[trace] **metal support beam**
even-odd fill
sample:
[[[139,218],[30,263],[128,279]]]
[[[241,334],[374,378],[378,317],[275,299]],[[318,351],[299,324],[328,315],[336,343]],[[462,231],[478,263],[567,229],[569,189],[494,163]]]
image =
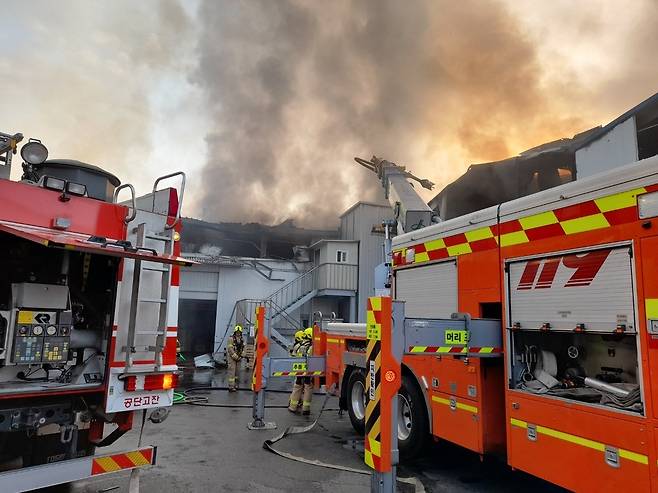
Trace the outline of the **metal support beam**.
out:
[[[265,389],[267,385],[267,380],[265,367],[268,362],[269,346],[269,321],[266,317],[266,307],[262,305],[256,307],[255,314],[256,349],[253,373],[252,378],[252,389],[254,392],[253,411],[252,415],[253,419],[247,426],[249,430],[259,430],[272,429],[276,428],[276,424],[272,422],[268,423],[264,421],[265,397]]]

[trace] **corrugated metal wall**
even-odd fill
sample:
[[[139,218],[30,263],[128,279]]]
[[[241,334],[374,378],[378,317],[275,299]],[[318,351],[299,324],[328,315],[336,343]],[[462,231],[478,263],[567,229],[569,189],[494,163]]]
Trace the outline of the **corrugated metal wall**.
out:
[[[366,203],[360,203],[354,207],[348,210],[341,218],[340,234],[342,239],[359,241],[359,272],[358,295],[358,322],[365,322],[367,297],[374,295],[374,268],[383,261],[383,247],[384,239],[383,235],[372,234],[372,227],[380,225],[384,219],[393,219],[393,212],[389,206]]]
[[[196,271],[189,268],[183,268],[180,272],[180,298],[187,299],[198,299],[215,300],[217,297],[218,283],[218,273],[215,267],[214,271],[195,267]]]

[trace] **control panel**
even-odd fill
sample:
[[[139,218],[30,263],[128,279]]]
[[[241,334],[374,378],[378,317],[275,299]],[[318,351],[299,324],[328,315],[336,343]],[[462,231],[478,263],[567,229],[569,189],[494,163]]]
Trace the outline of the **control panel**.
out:
[[[67,361],[69,353],[72,316],[70,311],[34,310],[21,309],[17,313],[15,318],[16,322],[15,327],[11,362],[17,364],[54,363],[59,363]]]

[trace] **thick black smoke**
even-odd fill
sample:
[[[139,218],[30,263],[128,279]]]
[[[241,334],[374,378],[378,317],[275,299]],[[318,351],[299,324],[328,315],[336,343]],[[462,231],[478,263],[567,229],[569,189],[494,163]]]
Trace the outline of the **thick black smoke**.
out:
[[[320,226],[335,224],[338,213],[356,200],[372,200],[382,196],[375,177],[351,162],[354,155],[368,157],[374,153],[407,165],[436,182],[445,182],[463,171],[468,162],[447,160],[448,156],[490,159],[507,157],[520,132],[525,132],[525,141],[575,132],[586,125],[576,119],[551,113],[551,96],[542,93],[534,45],[518,31],[513,17],[497,2],[395,1],[313,2],[264,0],[243,2],[206,2],[198,15],[203,24],[199,46],[200,62],[193,80],[205,89],[213,126],[207,134],[208,154],[202,182],[202,216],[212,220],[258,221],[272,224],[292,216],[302,224]],[[526,116],[542,112],[544,120],[528,124]]]

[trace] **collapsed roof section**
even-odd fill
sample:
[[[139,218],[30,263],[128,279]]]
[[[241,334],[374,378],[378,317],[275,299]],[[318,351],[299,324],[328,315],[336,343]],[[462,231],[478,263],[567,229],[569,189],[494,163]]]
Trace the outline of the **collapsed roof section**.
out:
[[[447,186],[428,203],[443,221],[450,219],[599,173],[658,154],[658,93],[648,98],[604,126],[599,126],[576,135],[570,139],[561,139],[529,149],[518,156],[496,162],[471,165],[465,174]]]
[[[255,223],[215,223],[189,218],[183,218],[182,250],[187,255],[197,253],[212,257],[237,257],[287,259],[294,260],[297,256],[298,246],[307,246],[321,239],[330,239],[339,237],[338,230],[315,230],[296,227],[291,219],[278,225],[271,226]]]
[[[463,175],[447,186],[428,203],[443,221],[450,219],[566,183],[575,179],[576,169],[574,148],[584,141],[593,133],[599,130],[599,126],[570,138],[561,139],[529,149],[518,156],[495,162],[471,165]]]

